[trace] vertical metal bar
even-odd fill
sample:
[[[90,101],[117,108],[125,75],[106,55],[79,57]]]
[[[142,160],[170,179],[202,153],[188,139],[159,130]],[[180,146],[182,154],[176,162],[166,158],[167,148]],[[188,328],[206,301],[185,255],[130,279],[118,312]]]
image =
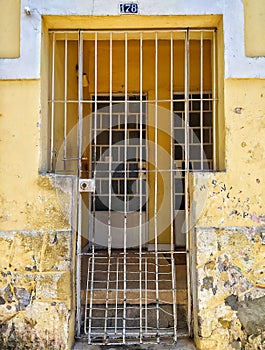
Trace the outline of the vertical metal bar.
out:
[[[113,80],[112,73],[112,63],[113,53],[112,32],[110,32],[110,36],[109,41],[110,46],[109,51],[110,49],[109,58],[109,68],[110,72],[109,83],[110,96],[109,113],[109,173],[108,182],[109,180],[108,187],[109,185],[108,194],[108,200],[109,198],[108,207],[108,253],[109,257],[111,255],[112,235],[111,218],[112,196],[112,97],[112,84],[113,86],[112,78]]]
[[[126,31],[125,36],[125,130],[124,135],[125,133],[124,142],[124,253],[123,251],[124,257],[124,293],[123,326],[123,344],[126,340],[126,302],[127,304],[126,298],[127,292],[126,290],[127,286],[126,279],[127,269],[126,264],[127,242],[127,129],[128,107],[128,34]]]
[[[112,195],[112,56],[113,52],[112,51],[113,46],[112,45],[112,32],[110,32],[109,43],[110,47],[109,48],[109,67],[110,71],[109,84],[110,93],[109,102],[109,163],[108,186],[108,200],[109,198],[108,207],[108,240],[107,244],[108,252],[108,270],[107,274],[106,293],[105,313],[104,328],[104,344],[108,343],[107,342],[107,336],[108,336],[107,332],[108,310],[108,304],[109,288],[110,270],[111,252],[112,238],[111,217]]]
[[[119,293],[118,295],[119,287],[119,259],[117,256],[117,262],[116,267],[117,265],[116,276],[116,283],[115,300],[115,323],[114,332],[116,336],[117,334],[118,317],[118,303]]]
[[[174,179],[173,174],[174,176],[174,163],[173,158],[174,136],[173,121],[174,117],[173,106],[174,83],[173,79],[174,75],[174,68],[173,59],[174,61],[173,52],[173,40],[172,31],[170,34],[170,210],[171,216],[170,220],[171,224],[170,226],[171,238],[171,242],[170,247],[171,245],[171,251],[174,251],[174,227],[173,223],[174,219]]]
[[[92,211],[93,209],[92,219],[91,217],[92,224],[90,228],[92,227],[91,237],[92,243],[91,241],[92,259],[91,276],[90,291],[90,296],[89,319],[88,343],[91,344],[92,319],[93,307],[93,296],[94,284],[95,262],[95,232],[96,210],[95,205],[96,207],[96,193],[92,193],[93,197],[92,199],[93,205]],[[98,41],[97,32],[95,32],[95,44],[94,51],[95,49],[94,58],[94,79],[95,83],[94,90],[94,98],[95,102],[94,107],[94,122],[93,139],[94,143],[93,156],[93,176],[96,184],[97,175],[96,164],[96,158],[97,154],[96,150],[97,146],[97,61]]]
[[[110,279],[111,260],[111,256],[109,255],[108,255],[108,262],[106,287],[106,298],[105,307],[104,324],[104,344],[107,344],[108,342],[108,331],[107,327],[108,323],[108,311],[109,297]]]
[[[173,315],[174,323],[174,341],[177,342],[177,311],[176,288],[175,264],[174,253],[174,226],[173,224],[175,215],[174,214],[174,162],[173,158],[174,136],[174,118],[173,105],[174,83],[174,56],[173,37],[171,31],[170,38],[170,137],[171,135],[170,142],[170,157],[171,161],[170,168],[170,202],[171,224],[170,228],[171,232],[171,255],[172,289]]]
[[[87,314],[88,298],[89,281],[90,267],[90,258],[88,258],[87,276],[86,287],[86,293],[85,304],[85,308],[84,325],[84,334],[87,334]]]
[[[216,53],[216,30],[214,30],[213,35],[213,56],[212,60],[213,60],[212,66],[213,72],[213,170],[216,170],[217,168],[217,163],[216,144],[216,111],[217,95],[216,76],[216,58],[217,60]]]
[[[160,341],[159,326],[160,322],[159,315],[159,271],[158,248],[158,229],[157,224],[158,226],[157,218],[158,198],[158,34],[156,31],[155,38],[155,187],[154,210],[154,220],[155,228],[154,226],[155,236],[155,273],[156,283],[155,281],[156,289],[156,310],[157,332],[157,343],[161,342]]]
[[[83,110],[82,99],[83,95],[82,88],[82,82],[83,60],[83,41],[82,32],[79,32],[78,53],[78,64],[79,68],[78,79],[78,180],[81,176],[82,158],[82,140],[83,118]],[[77,298],[77,332],[80,336],[81,328],[81,255],[82,257],[81,250],[82,222],[82,197],[79,191],[78,193],[77,207],[78,209],[78,227],[77,250],[77,262],[76,267],[77,269],[76,274],[77,282],[76,280]]]
[[[68,36],[66,32],[65,45],[65,57],[64,64],[65,62],[64,69],[64,135],[63,150],[64,166],[64,170],[66,170],[66,166],[67,150],[67,90],[68,74],[67,70],[68,66]]]
[[[185,174],[188,172],[189,168],[189,29],[187,29],[185,33],[185,126],[185,156]],[[186,193],[185,191],[185,195],[186,197]],[[187,200],[185,200],[186,204]],[[185,190],[186,192],[186,187]]]
[[[148,258],[145,258],[145,333],[147,336],[148,328]]]
[[[203,31],[201,31],[200,34],[200,159],[201,163],[200,167],[202,171],[204,168],[203,164],[204,164],[203,160],[204,156],[203,141],[203,73],[204,75],[203,68]]]
[[[191,298],[190,286],[189,251],[189,245],[190,247],[189,240],[189,190],[188,186],[189,174],[189,77],[189,54],[190,56],[189,47],[189,42],[190,30],[187,28],[185,38],[185,185],[184,183],[185,189],[185,223],[186,245],[186,253],[187,273],[187,277],[188,309],[187,320],[188,324],[189,334],[191,334]]]
[[[142,199],[143,193],[143,175],[142,171],[143,165],[142,159],[143,155],[143,95],[142,97],[143,91],[143,83],[142,79],[143,69],[143,44],[142,31],[140,34],[140,63],[139,61],[140,67],[140,72],[139,70],[140,75],[139,80],[140,78],[140,150],[139,154],[140,160],[140,182],[139,187],[140,197],[139,220],[139,293],[140,299],[139,297],[140,309],[140,343],[142,343],[143,334],[142,305],[142,243],[142,226],[143,222],[142,218],[143,212],[142,213],[143,197]]]
[[[54,107],[55,89],[55,41],[55,32],[53,32],[52,35],[52,66],[51,93],[51,122],[50,129],[51,127],[50,138],[50,167],[51,171],[54,171],[53,165],[54,155],[54,111],[55,105]]]
[[[82,201],[81,195],[79,192],[78,194],[77,204],[78,226],[77,248],[77,253],[76,274],[76,283],[77,303],[77,336],[80,336],[81,332],[81,235],[82,213],[82,209],[81,205]]]

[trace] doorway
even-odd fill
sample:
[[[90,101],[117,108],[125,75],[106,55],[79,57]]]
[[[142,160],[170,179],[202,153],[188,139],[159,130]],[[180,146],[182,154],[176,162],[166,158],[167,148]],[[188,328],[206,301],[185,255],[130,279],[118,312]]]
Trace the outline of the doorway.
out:
[[[78,199],[77,276],[76,282],[77,294],[77,337],[86,338],[89,344],[118,344],[176,342],[178,336],[191,334],[192,320],[189,243],[191,231],[189,225],[189,193],[188,174],[192,171],[208,171],[216,168],[216,33],[215,29],[178,29],[172,30],[117,30],[50,32],[51,61],[50,98],[50,162],[54,172],[78,175]]]

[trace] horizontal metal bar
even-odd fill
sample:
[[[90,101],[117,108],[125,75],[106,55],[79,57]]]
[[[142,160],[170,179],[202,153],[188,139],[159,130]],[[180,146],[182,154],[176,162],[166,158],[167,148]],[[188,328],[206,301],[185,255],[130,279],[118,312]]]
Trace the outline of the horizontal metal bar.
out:
[[[161,33],[165,33],[170,34],[171,32],[174,33],[185,33],[188,29],[190,33],[195,32],[214,32],[216,31],[216,27],[206,28],[193,28],[191,29],[183,27],[183,28],[174,29],[168,28],[162,29],[158,28],[152,29],[145,29],[141,30],[133,29],[126,29],[126,32],[131,33]],[[103,29],[87,29],[79,31],[75,30],[69,30],[65,31],[53,29],[48,31],[50,32],[48,33],[65,34],[78,34],[79,32],[84,33],[90,33],[109,34],[110,32],[115,33],[124,34],[124,30],[116,29],[111,30],[111,31]]]
[[[185,98],[181,99],[176,99],[172,98],[174,99],[147,99],[142,101],[142,102],[138,100],[132,100],[128,99],[128,103],[140,104],[142,103],[143,105],[149,102],[152,103],[159,102],[157,103],[176,102],[183,102],[187,101]],[[66,100],[58,99],[60,100],[53,99],[49,99],[48,102],[51,103],[55,103],[53,102],[60,103],[66,103],[64,102],[70,103],[74,103],[78,104],[79,100]],[[214,101],[218,102],[220,100],[217,98],[191,98],[188,98],[188,101]],[[85,100],[81,100],[82,103],[96,103],[94,102],[96,101],[87,99]],[[97,102],[98,104],[103,103],[110,103],[110,101],[108,100],[98,100]],[[114,103],[125,103],[125,100],[120,99],[122,100],[116,100],[112,102]],[[178,94],[179,93],[174,93],[174,95]],[[119,112],[121,114],[125,112]],[[208,94],[210,93],[205,93]]]

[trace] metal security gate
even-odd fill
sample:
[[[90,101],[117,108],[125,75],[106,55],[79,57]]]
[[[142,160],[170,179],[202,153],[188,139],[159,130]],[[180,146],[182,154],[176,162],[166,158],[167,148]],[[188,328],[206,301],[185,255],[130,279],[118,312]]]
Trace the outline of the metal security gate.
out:
[[[77,337],[86,338],[89,344],[118,344],[176,342],[178,336],[191,333],[191,300],[189,254],[190,230],[189,226],[188,173],[192,171],[208,171],[216,168],[216,114],[217,102],[216,79],[216,29],[180,29],[176,30],[80,31],[50,31],[50,96],[49,100],[50,120],[50,167],[52,172],[78,175],[78,197],[77,278],[76,282],[77,298],[76,320]]]

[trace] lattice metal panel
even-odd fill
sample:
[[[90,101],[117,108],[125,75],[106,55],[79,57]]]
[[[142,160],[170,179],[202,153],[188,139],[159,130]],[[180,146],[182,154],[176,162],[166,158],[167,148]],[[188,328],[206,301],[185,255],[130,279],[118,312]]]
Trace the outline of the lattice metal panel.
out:
[[[186,288],[176,290],[176,286],[171,277],[176,274],[172,269],[175,263],[171,261],[172,255],[164,253],[158,253],[158,271],[156,271],[156,262],[157,258],[153,252],[144,253],[141,257],[135,252],[129,252],[126,257],[118,253],[114,254],[110,257],[99,254],[87,256],[84,262],[87,267],[88,275],[84,272],[83,281],[88,283],[82,294],[82,302],[85,306],[83,332],[88,335],[89,342],[102,344],[107,343],[138,342],[174,342],[174,335],[176,331],[176,324],[175,320],[177,316],[176,301],[177,294],[182,292]],[[181,327],[179,324],[179,334],[183,335],[188,334],[186,323],[182,321]],[[123,277],[126,273],[126,283]],[[158,272],[158,282],[156,274]],[[180,276],[179,280],[184,277]]]

